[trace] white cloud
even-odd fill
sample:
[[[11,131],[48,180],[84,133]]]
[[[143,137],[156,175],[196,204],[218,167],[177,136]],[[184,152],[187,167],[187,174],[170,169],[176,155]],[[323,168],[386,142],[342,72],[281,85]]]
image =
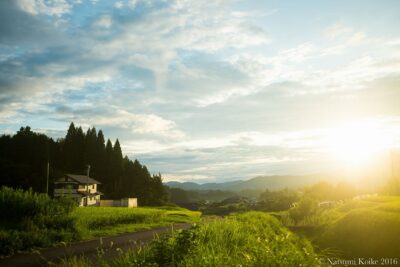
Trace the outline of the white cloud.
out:
[[[178,50],[184,50],[199,51],[207,53],[212,53],[229,48],[244,48],[268,43],[269,39],[261,29],[249,24],[245,18],[230,16],[229,9],[225,4],[219,2],[185,1],[171,2],[169,7],[144,14],[142,20],[125,23],[120,34],[116,35],[112,40],[99,43],[91,50],[92,56],[110,59],[123,55],[130,55],[128,59],[129,63],[152,70],[157,80],[157,87],[164,88],[170,62],[176,59]]]
[[[328,28],[316,39],[298,39],[294,38],[270,41],[274,36],[267,35],[270,25],[259,16],[269,15],[261,10],[254,12],[239,8],[241,4],[234,1],[208,1],[184,0],[155,2],[146,0],[103,2],[83,2],[82,6],[92,8],[83,22],[75,16],[65,16],[78,1],[16,0],[19,10],[13,6],[9,9],[27,20],[13,21],[13,15],[4,30],[11,29],[2,40],[9,43],[2,45],[0,81],[0,123],[27,125],[27,113],[37,114],[39,121],[74,121],[79,125],[101,127],[112,138],[120,138],[124,152],[153,160],[145,161],[153,171],[160,171],[178,179],[214,179],[218,177],[239,177],[251,173],[284,172],[304,160],[308,160],[320,147],[324,129],[299,130],[328,124],[335,120],[348,119],[357,111],[356,105],[363,101],[363,91],[379,91],[386,95],[377,100],[370,94],[371,102],[381,101],[382,110],[396,100],[396,93],[390,93],[383,82],[370,83],[389,76],[398,76],[400,72],[399,40],[394,34],[389,38],[372,39],[373,34],[366,29],[361,30],[337,23]],[[292,34],[283,23],[278,30]],[[348,110],[342,108],[342,102],[350,103]],[[347,98],[355,99],[352,104]]]
[[[16,0],[16,2],[20,9],[24,11],[33,15],[44,14],[51,16],[55,16],[60,17],[64,14],[70,12],[72,5],[65,0],[55,0],[51,1],[39,0]]]
[[[128,0],[127,4],[130,9],[135,9],[135,8],[137,4],[137,0]]]
[[[92,125],[107,126],[111,126],[129,129],[134,133],[148,135],[152,135],[156,137],[163,137],[175,139],[179,139],[184,138],[185,134],[177,128],[175,122],[163,118],[154,114],[138,114],[132,113],[122,109],[112,109],[112,110],[103,114],[98,114],[85,118],[80,117],[76,118],[76,122]]]
[[[124,3],[121,1],[116,1],[114,5],[115,8],[120,9],[124,6]]]
[[[332,40],[338,38],[342,37],[351,33],[354,30],[350,27],[346,26],[341,23],[336,23],[331,26],[330,26],[323,31],[323,35],[327,38]]]
[[[156,153],[170,149],[172,147],[169,145],[161,144],[161,143],[155,140],[151,140],[141,139],[139,140],[125,140],[122,144],[122,148],[124,152],[124,153],[132,155]]]
[[[109,28],[111,27],[113,22],[112,23],[112,18],[108,15],[104,15],[99,18],[99,19],[95,21],[94,26],[108,29]]]

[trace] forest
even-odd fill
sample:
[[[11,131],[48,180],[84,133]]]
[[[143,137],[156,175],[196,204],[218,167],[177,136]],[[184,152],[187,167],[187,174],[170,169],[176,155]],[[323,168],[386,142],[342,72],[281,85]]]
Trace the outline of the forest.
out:
[[[34,132],[29,126],[23,127],[13,135],[1,135],[0,140],[0,186],[25,189],[31,188],[36,192],[46,193],[47,189],[47,164],[49,164],[49,194],[52,194],[54,181],[66,173],[79,174],[85,174],[90,164],[90,176],[101,182],[100,191],[104,194],[104,198],[114,199],[126,197],[137,197],[140,205],[160,205],[167,201],[168,195],[166,189],[163,185],[161,174],[151,174],[145,165],[141,164],[137,159],[132,160],[123,154],[119,140],[117,138],[113,144],[110,139],[106,140],[102,130],[97,131],[96,128],[88,128],[85,134],[81,126],[77,126],[72,122],[64,138],[60,138],[56,140],[41,133]]]

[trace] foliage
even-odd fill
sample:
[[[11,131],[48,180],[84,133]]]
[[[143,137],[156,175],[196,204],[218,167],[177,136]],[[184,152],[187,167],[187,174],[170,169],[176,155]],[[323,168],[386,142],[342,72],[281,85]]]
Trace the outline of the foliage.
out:
[[[5,135],[0,137],[0,169],[1,173],[0,180],[0,185],[4,185],[10,187],[28,189],[32,187],[34,191],[41,192],[45,192],[46,188],[46,166],[48,158],[54,158],[58,151],[58,146],[53,140],[42,134],[35,133],[31,131],[30,127],[22,127],[13,137]]]
[[[309,238],[320,250],[325,250],[334,251],[336,257],[351,259],[359,257],[372,257],[376,258],[393,257],[400,255],[399,241],[400,231],[400,197],[380,197],[366,196],[361,198],[346,201],[333,208],[324,209],[320,208],[311,215],[305,216],[300,220],[296,222],[291,221],[290,211],[278,214],[278,216],[284,224],[288,226]]]
[[[358,194],[358,191],[350,184],[346,182],[341,182],[335,185],[325,182],[320,182],[310,186],[306,187],[303,194],[318,201],[325,201],[327,200],[334,201],[350,199]]]
[[[288,210],[293,204],[299,200],[299,194],[297,191],[286,189],[281,190],[277,191],[269,191],[267,188],[259,197],[259,201],[260,203],[258,204],[259,208],[265,211],[279,211]]]
[[[219,215],[224,216],[232,213],[239,212],[249,211],[253,209],[253,208],[248,202],[228,203],[219,202],[215,202],[213,203],[207,204],[200,207],[200,212],[201,210],[203,214],[210,215]]]
[[[65,173],[71,173],[82,174],[86,173],[86,166],[91,164],[90,176],[98,180],[102,183],[100,190],[109,198],[137,197],[140,205],[164,205],[167,201],[167,194],[163,185],[161,175],[151,175],[146,167],[137,160],[132,161],[127,157],[123,157],[121,146],[118,139],[113,144],[108,138],[106,142],[102,130],[97,132],[95,128],[89,128],[85,134],[82,128],[71,123],[65,137],[56,141],[44,135],[33,132],[29,126],[23,127],[13,136],[4,135],[0,137],[0,170],[2,174],[0,178],[0,185],[27,190],[31,188],[36,192],[46,192],[46,170],[47,162],[50,162],[50,191],[52,193],[53,181]]]
[[[40,194],[36,193],[31,190],[25,191],[21,189],[15,190],[4,186],[0,188],[0,212],[2,215],[2,223],[12,224],[20,222],[26,219],[34,219],[36,220],[43,217],[48,216],[54,217],[68,215],[75,207],[75,203],[68,199],[63,198],[57,199],[52,199],[45,194]]]
[[[315,253],[309,242],[302,239],[287,230],[274,218],[265,213],[259,212],[246,213],[204,223],[190,230],[176,230],[172,235],[156,239],[149,247],[128,251],[112,262],[103,264],[105,266],[115,267],[126,266],[318,266]],[[71,260],[71,265],[62,266],[79,266],[76,260]]]
[[[296,222],[300,221],[300,220],[311,216],[315,214],[316,214],[318,208],[318,204],[316,200],[313,198],[309,196],[305,196],[298,202],[296,206],[289,210],[289,214],[292,219]]]
[[[0,256],[9,255],[20,250],[27,250],[36,247],[47,247],[62,241],[67,242],[91,238],[95,236],[101,236],[167,225],[177,222],[197,222],[201,214],[183,209],[170,207],[162,208],[140,208],[86,207],[77,208],[72,200],[67,198],[52,199],[45,194],[39,194],[32,191],[15,190],[3,186],[0,190],[0,211],[2,215],[0,221]]]
[[[400,197],[371,197],[364,199],[351,201],[341,206],[336,209],[337,215],[336,220],[331,220],[325,227],[322,235],[314,237],[317,244],[322,247],[331,247],[341,251],[344,257],[365,257],[366,254],[370,257],[397,257],[400,253],[399,243],[400,229]]]
[[[168,192],[169,196],[169,200],[173,203],[179,204],[183,203],[187,203],[191,202],[191,197],[190,199],[188,191],[178,188],[171,188],[167,187]]]
[[[0,255],[6,255],[11,254],[18,250],[25,250],[34,247],[39,247],[48,246],[55,242],[68,241],[79,238],[74,219],[70,215],[76,205],[69,199],[51,199],[45,194],[39,194],[32,191],[15,190],[7,187],[0,188],[0,211],[2,215],[0,221]]]

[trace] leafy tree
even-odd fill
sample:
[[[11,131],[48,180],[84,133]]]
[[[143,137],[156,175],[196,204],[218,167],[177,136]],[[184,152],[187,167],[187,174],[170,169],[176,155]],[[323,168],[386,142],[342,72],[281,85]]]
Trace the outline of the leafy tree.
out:
[[[268,189],[262,193],[259,198],[260,204],[259,202],[260,209],[262,209],[268,211],[279,211],[288,210],[293,204],[299,200],[299,194],[298,192],[293,190],[285,189],[278,191],[269,191]]]

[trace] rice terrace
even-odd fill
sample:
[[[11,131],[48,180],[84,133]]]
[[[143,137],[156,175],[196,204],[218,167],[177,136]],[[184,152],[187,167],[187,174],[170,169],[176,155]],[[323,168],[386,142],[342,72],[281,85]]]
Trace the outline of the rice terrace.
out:
[[[315,1],[279,0],[1,0],[0,5],[0,267],[130,267],[259,267],[400,266],[400,0]]]

